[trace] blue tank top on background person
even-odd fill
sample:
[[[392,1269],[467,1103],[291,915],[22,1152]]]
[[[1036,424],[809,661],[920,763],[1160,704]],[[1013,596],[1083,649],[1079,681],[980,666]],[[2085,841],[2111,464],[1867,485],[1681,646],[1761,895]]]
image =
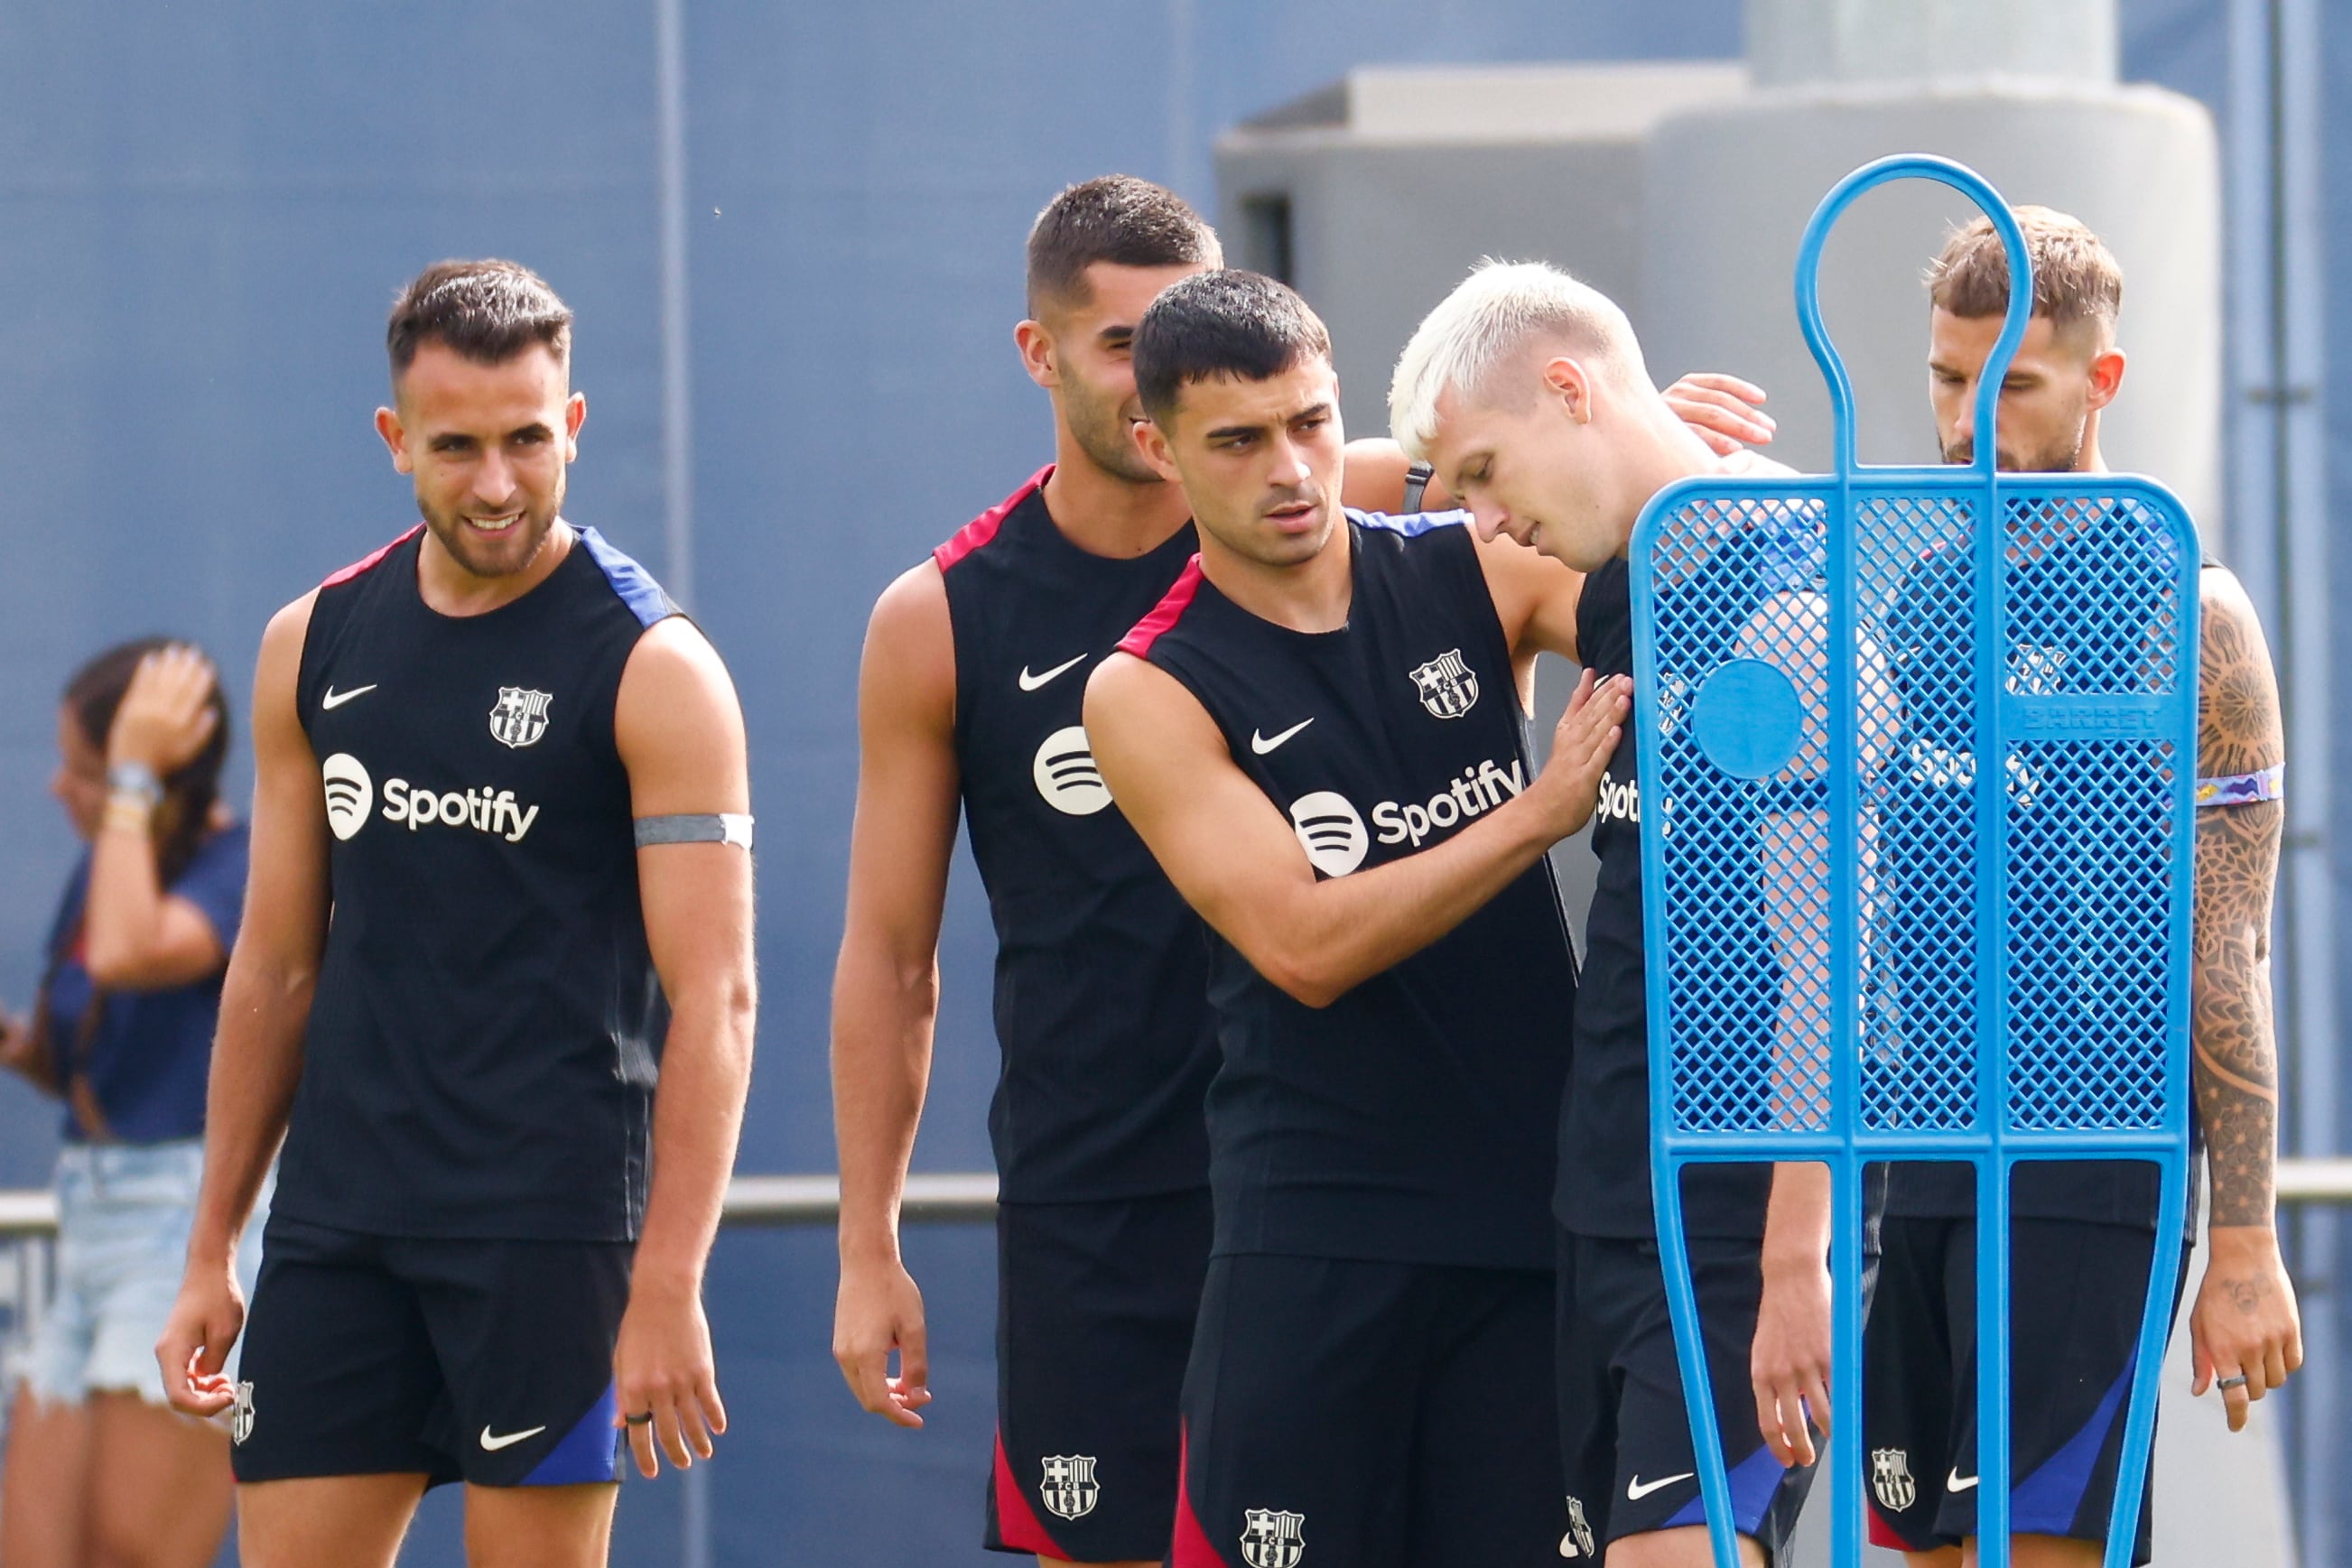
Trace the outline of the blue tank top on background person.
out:
[[[425,605],[416,582],[421,527],[321,585],[309,625],[297,686],[298,712],[322,772],[332,905],[282,1162],[275,1213],[314,1224],[388,1236],[617,1241],[635,1239],[646,1194],[652,1099],[667,1019],[643,926],[628,779],[614,735],[624,667],[644,630],[677,611],[645,570],[586,528],[549,578],[520,598],[480,616],[446,617]]]
[[[1235,947],[1212,933],[1211,985],[1223,1060],[1207,1101],[1218,1251],[1549,1270],[1555,1253],[1546,1206],[1554,1166],[1553,1118],[1565,1078],[1577,977],[1549,861],[1540,859],[1452,933],[1318,1009],[1302,1004],[1265,979]],[[1319,635],[1288,631],[1240,609],[1192,566],[1120,646],[1179,679],[1223,731],[1235,762],[1290,821],[1319,878],[1344,876],[1433,848],[1523,790],[1533,774],[1511,657],[1463,513],[1391,517],[1348,513],[1353,593],[1346,626]]]
[[[78,1072],[91,1085],[110,1138],[136,1145],[200,1137],[204,1132],[208,1070],[224,977],[222,971],[187,985],[158,989],[108,990],[95,1030],[83,1040],[84,1021],[94,994],[80,937],[91,862],[86,851],[69,879],[45,949],[58,956],[47,991],[51,1048],[57,1081],[63,1084]],[[240,822],[213,833],[201,843],[166,893],[189,902],[205,917],[226,954],[234,946],[241,917],[250,851],[247,828]],[[69,1108],[63,1121],[63,1135],[68,1143],[86,1142],[89,1135]]]
[[[1197,1189],[1208,1182],[1203,1100],[1216,1064],[1203,929],[1108,797],[1080,723],[1087,677],[1180,575],[1196,548],[1190,524],[1144,556],[1119,559],[1085,552],[1060,531],[1043,499],[1049,466],[934,551],[948,597],[956,663],[955,742],[967,827],[996,933],[994,1019],[1003,1061],[989,1118],[1003,1199],[1017,1202],[1093,1201]]]

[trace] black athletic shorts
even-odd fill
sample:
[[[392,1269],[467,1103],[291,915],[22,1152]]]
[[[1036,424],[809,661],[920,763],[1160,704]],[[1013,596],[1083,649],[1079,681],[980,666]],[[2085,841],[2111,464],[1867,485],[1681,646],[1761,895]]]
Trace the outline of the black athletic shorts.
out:
[[[2015,1218],[2011,1226],[2011,1531],[2104,1542],[2113,1507],[2126,1412],[2152,1258],[2153,1232],[2140,1228],[2077,1221]],[[1973,1218],[1887,1218],[1883,1221],[1881,1278],[1865,1333],[1864,1397],[1874,1541],[1900,1550],[1930,1551],[1977,1534],[1977,1229]],[[2149,1562],[2151,1508],[2144,1490],[2134,1562]],[[2175,1311],[2189,1257],[2184,1246],[2175,1288]]]
[[[1654,1241],[1583,1236],[1559,1231],[1557,1372],[1562,1454],[1567,1480],[1568,1532],[1558,1543],[1558,1557],[1597,1563],[1611,1542],[1638,1534],[1706,1522],[1658,1247]],[[1750,1356],[1761,1292],[1760,1248],[1757,1241],[1699,1237],[1689,1239],[1694,1283],[1738,1530],[1780,1562],[1817,1467],[1786,1470],[1761,1441],[1750,1385]]]
[[[393,1239],[272,1218],[264,1235],[264,1258],[245,1333],[231,1454],[237,1481],[383,1473],[424,1473],[431,1486],[457,1480],[494,1487],[617,1482],[620,1464],[611,1356],[629,1291],[632,1243]]]
[[[985,1546],[1079,1563],[1159,1561],[1166,1555],[1174,1518],[1179,1465],[1178,1402],[1208,1261],[1213,1223],[1211,1196],[1205,1188],[1131,1199],[1062,1204],[1004,1204],[999,1207],[998,1429],[988,1500]]]
[[[1546,1396],[1552,1279],[1534,1271],[1250,1254],[1213,1259],[1183,1392],[1185,1456],[1171,1568],[1291,1568],[1301,1562],[1363,1568],[1557,1568],[1560,1517],[1555,1415]]]

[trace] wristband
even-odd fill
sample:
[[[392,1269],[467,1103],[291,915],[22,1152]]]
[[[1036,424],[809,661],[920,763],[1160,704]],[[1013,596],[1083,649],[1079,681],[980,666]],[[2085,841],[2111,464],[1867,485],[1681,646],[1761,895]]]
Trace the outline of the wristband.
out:
[[[110,794],[115,797],[137,797],[150,809],[160,802],[163,792],[161,780],[153,770],[142,762],[120,762],[109,766],[106,778]]]

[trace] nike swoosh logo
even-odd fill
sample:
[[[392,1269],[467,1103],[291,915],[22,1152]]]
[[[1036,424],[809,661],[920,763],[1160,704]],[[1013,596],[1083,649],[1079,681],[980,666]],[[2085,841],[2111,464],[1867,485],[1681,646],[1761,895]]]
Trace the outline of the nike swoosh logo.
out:
[[[1947,1488],[1948,1493],[1964,1491],[1978,1487],[1980,1477],[1973,1476],[1963,1479],[1954,1468],[1948,1476]]]
[[[322,709],[331,711],[362,695],[377,689],[377,684],[373,684],[338,694],[331,685],[322,697]]]
[[[1629,1479],[1627,1490],[1628,1500],[1637,1501],[1660,1490],[1684,1480],[1694,1479],[1696,1472],[1684,1472],[1678,1474],[1643,1484],[1637,1476]]]
[[[1024,664],[1018,678],[1020,689],[1024,693],[1036,691],[1085,660],[1088,655],[1082,653],[1040,674],[1033,675]]]
[[[1254,728],[1251,743],[1253,753],[1262,756],[1270,754],[1313,722],[1312,716],[1268,738]]]
[[[498,1451],[542,1432],[548,1428],[543,1425],[506,1435],[494,1436],[487,1424],[481,1433],[479,1440],[481,1448],[487,1451]]]

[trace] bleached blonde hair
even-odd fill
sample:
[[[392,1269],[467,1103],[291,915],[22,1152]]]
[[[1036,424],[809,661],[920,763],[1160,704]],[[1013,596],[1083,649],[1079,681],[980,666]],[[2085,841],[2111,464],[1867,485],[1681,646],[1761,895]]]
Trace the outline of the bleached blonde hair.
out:
[[[1554,340],[1571,351],[1647,381],[1637,340],[1623,311],[1606,296],[1553,266],[1538,262],[1505,262],[1487,257],[1428,315],[1402,350],[1393,374],[1390,402],[1391,435],[1414,461],[1426,461],[1437,433],[1437,402],[1450,390],[1468,398],[1488,396],[1495,373],[1538,337]]]

